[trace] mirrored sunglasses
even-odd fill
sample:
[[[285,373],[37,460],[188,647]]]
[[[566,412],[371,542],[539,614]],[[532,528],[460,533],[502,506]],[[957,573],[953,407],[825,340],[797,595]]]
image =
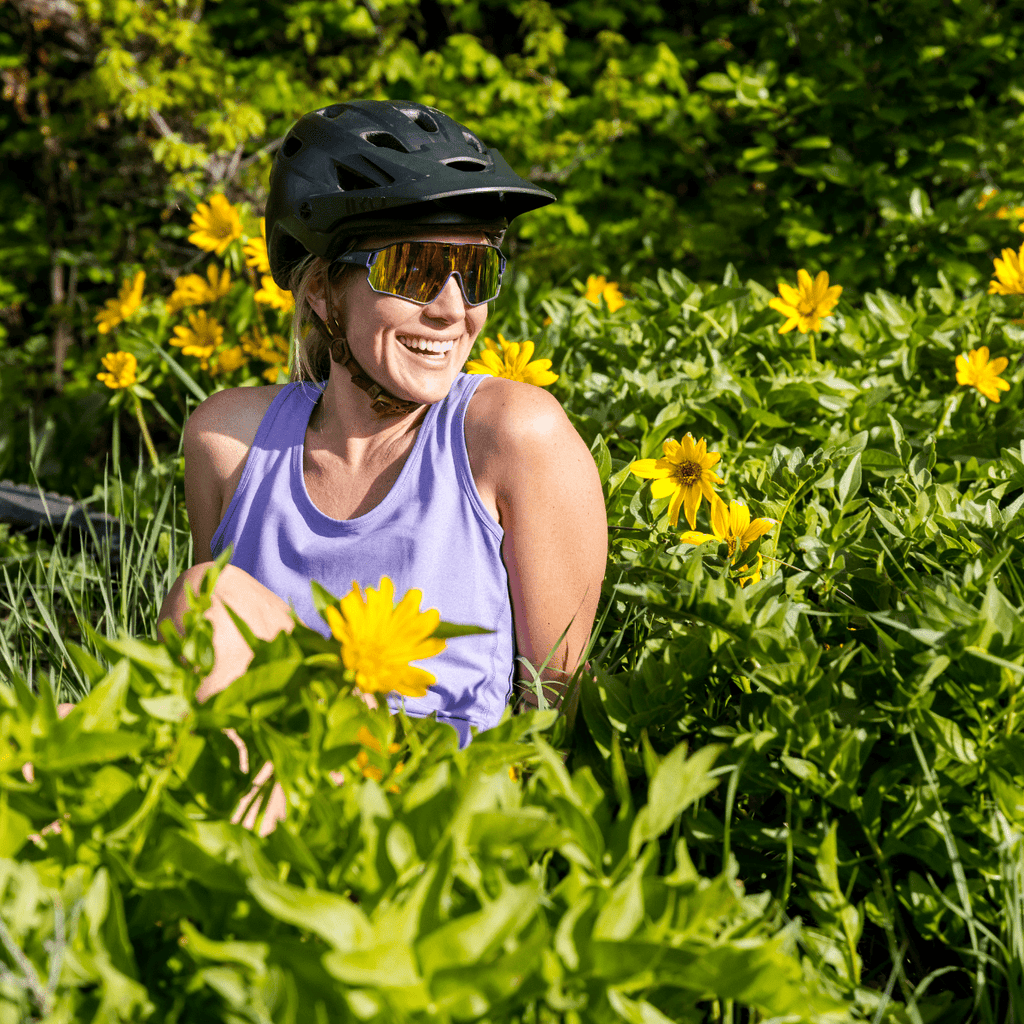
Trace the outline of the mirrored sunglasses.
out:
[[[424,305],[434,302],[452,275],[456,276],[467,304],[474,306],[494,299],[499,291],[506,260],[498,248],[483,243],[454,243],[431,241],[404,241],[371,250],[353,250],[336,257],[335,262],[366,266],[368,284],[376,292],[403,298]]]

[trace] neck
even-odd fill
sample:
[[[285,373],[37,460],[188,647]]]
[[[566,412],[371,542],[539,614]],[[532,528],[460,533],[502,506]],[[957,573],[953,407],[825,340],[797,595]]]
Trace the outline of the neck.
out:
[[[371,396],[353,383],[350,372],[344,367],[334,362],[323,394],[310,421],[309,428],[316,433],[320,443],[329,448],[349,463],[356,464],[372,460],[381,452],[389,449],[401,438],[417,428],[425,415],[428,405],[418,405],[410,412],[401,415],[381,416],[373,407]]]

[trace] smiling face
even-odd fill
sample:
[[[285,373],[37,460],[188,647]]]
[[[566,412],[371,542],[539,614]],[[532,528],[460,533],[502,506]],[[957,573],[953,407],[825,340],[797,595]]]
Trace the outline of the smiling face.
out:
[[[351,353],[368,375],[397,397],[428,405],[445,398],[468,357],[487,316],[488,304],[467,305],[457,279],[451,276],[438,296],[427,305],[375,292],[368,283],[365,272],[359,270],[336,286],[335,306],[339,307]],[[407,238],[462,243],[486,243],[483,233],[412,228]],[[393,237],[370,237],[360,242],[359,249],[376,249],[401,239]],[[323,319],[327,311],[321,294],[310,294],[310,302]],[[349,372],[336,364],[332,364],[331,374]]]

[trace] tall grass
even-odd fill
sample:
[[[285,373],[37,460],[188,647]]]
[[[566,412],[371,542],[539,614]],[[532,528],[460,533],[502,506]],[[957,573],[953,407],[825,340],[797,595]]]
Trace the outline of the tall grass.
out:
[[[192,545],[181,502],[182,491],[177,458],[168,458],[157,472],[140,457],[133,478],[126,480],[118,465],[86,503],[89,508],[117,516],[121,526],[107,539],[91,523],[89,536],[79,536],[66,526],[52,542],[31,538],[0,558],[0,675],[20,675],[33,686],[46,677],[59,701],[77,701],[89,688],[67,649],[67,642],[84,642],[88,648],[88,630],[113,638],[121,634],[154,636],[157,614],[169,587],[192,560]]]

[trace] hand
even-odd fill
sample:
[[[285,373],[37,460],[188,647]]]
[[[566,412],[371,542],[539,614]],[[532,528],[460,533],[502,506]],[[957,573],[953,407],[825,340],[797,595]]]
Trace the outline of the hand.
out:
[[[232,823],[240,823],[251,831],[255,824],[260,808],[260,802],[255,799],[257,792],[273,773],[273,763],[268,761],[263,766],[257,775],[249,792],[240,802],[233,813],[231,819]],[[266,809],[259,831],[261,837],[268,835],[273,831],[277,823],[286,817],[287,803],[281,784],[276,782],[266,803]],[[234,729],[228,728],[223,731],[236,746],[239,753],[239,767],[242,772],[248,772],[249,768],[248,752],[244,742]],[[328,776],[335,785],[341,785],[344,780],[343,773],[331,771]]]

